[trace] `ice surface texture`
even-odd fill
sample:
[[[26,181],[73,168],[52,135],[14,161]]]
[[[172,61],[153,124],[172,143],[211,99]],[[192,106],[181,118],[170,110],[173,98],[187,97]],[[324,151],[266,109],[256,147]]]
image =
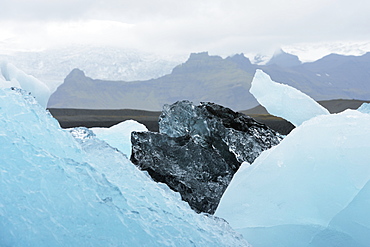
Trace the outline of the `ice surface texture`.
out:
[[[47,103],[51,93],[47,85],[42,82],[34,77],[27,74],[17,68],[13,65],[9,63],[3,62],[0,61],[0,88],[6,88],[15,87],[24,89],[31,93],[44,108],[46,108]]]
[[[253,246],[368,246],[370,239],[369,187],[370,171],[370,143],[370,115],[351,110],[338,114],[317,116],[305,122],[294,130],[278,145],[262,153],[251,166],[243,164],[234,177],[222,198],[217,210],[216,215],[224,218],[247,239]]]
[[[164,184],[157,184],[134,166],[123,154],[97,138],[88,129],[80,128],[72,130],[73,136],[60,128],[56,120],[35,102],[34,98],[20,91],[0,89],[0,246],[26,247],[31,246],[239,246],[248,246],[243,238],[232,230],[224,220],[196,213]]]
[[[265,73],[261,70],[256,70],[256,72],[251,85],[250,91],[260,104],[265,107],[270,114],[276,116],[281,117],[291,122],[293,125],[298,126],[307,120],[318,115],[322,115],[329,114],[329,111],[320,105],[309,96],[294,88],[285,84],[278,83],[271,80],[270,76]]]
[[[131,161],[142,169],[148,171],[154,180],[166,183],[174,190],[180,192],[184,200],[189,202],[190,206],[198,212],[214,213],[220,198],[233,176],[243,161],[252,162],[263,151],[279,143],[281,136],[266,126],[255,121],[251,118],[240,113],[236,113],[229,109],[212,103],[201,103],[198,107],[187,101],[180,101],[170,105],[165,105],[159,120],[159,127],[160,133],[144,132],[132,132],[132,152]]]

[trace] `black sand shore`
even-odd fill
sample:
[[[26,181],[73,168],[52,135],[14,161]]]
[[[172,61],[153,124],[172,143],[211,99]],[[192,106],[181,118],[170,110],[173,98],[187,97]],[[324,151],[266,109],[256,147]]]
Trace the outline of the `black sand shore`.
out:
[[[137,121],[145,125],[151,131],[158,131],[158,119],[161,112],[156,112],[137,110],[126,109],[122,110],[103,110],[81,109],[74,109],[52,108],[53,109],[48,109],[53,116],[53,117],[57,119],[62,128],[66,128],[79,127],[81,126],[90,128],[91,127],[110,127],[123,121],[132,119]]]
[[[57,119],[62,128],[82,127],[110,127],[123,121],[132,119],[143,124],[151,131],[158,132],[158,119],[161,112],[156,112],[140,110],[122,109],[124,110],[103,110],[81,109],[72,109],[52,108],[47,110],[49,110],[53,117]],[[250,114],[251,117],[277,131],[282,134],[287,134],[295,127],[284,119],[278,118],[268,114]]]
[[[133,119],[143,124],[151,131],[158,132],[158,119],[161,113],[162,112],[157,112],[141,110],[126,109],[120,110],[103,110],[81,109],[71,109],[53,108],[48,110],[59,122],[62,128],[67,128],[83,126],[88,128],[93,127],[110,127],[123,121]],[[262,106],[257,106],[257,107],[247,110],[241,112],[252,117],[256,120],[285,135],[289,133],[294,127],[291,123],[281,118],[276,117],[269,114],[267,112]],[[347,109],[357,109],[361,104],[365,102],[369,103],[370,101],[354,100],[341,100],[320,101],[318,102],[326,108],[332,113],[337,113]]]

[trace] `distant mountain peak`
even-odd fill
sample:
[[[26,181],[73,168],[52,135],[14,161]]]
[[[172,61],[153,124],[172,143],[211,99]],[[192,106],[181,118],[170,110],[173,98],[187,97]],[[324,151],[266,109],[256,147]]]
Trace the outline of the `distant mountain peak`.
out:
[[[179,65],[175,67],[172,71],[172,73],[176,74],[180,74],[187,73],[190,71],[194,72],[197,71],[199,72],[213,70],[222,63],[223,59],[222,57],[214,55],[210,56],[207,52],[202,52],[198,53],[191,53],[190,56],[186,62]]]
[[[227,57],[227,59],[229,59],[233,61],[246,63],[251,64],[251,63],[250,59],[245,56],[244,53],[239,53],[241,54],[236,54],[232,56]]]
[[[212,61],[210,60],[219,61],[224,59],[220,56],[216,55],[208,55],[210,54],[206,51],[207,52],[191,53],[189,57],[189,58],[186,62],[186,63],[196,61]]]
[[[72,72],[68,74],[78,75],[82,75],[85,76],[85,72],[84,72],[78,68],[75,68],[71,71]]]
[[[77,68],[74,68],[69,74],[68,76],[81,76],[85,77],[85,75],[84,71],[81,70]]]
[[[86,78],[85,72],[77,68],[76,68],[72,70],[67,76],[64,81],[64,83],[71,81],[84,81],[82,80]]]
[[[205,52],[193,53],[191,53],[189,58],[188,60],[203,58],[209,57],[209,53],[206,51]]]
[[[249,58],[245,57],[246,56],[242,53],[238,54],[236,54],[232,56],[226,58],[226,60],[232,61],[233,62],[239,66],[239,68],[244,69],[248,68],[252,66],[252,64]]]
[[[281,67],[292,67],[301,65],[303,63],[299,60],[298,56],[291,54],[287,53],[281,49],[278,49],[274,54],[272,58],[268,61],[266,65],[271,65],[275,64]]]

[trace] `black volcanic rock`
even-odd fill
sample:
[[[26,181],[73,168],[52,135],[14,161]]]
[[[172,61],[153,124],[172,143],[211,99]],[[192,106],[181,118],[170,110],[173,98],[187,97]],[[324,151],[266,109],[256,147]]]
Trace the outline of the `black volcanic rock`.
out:
[[[248,116],[233,111],[227,108],[211,103],[202,103],[198,106],[194,106],[190,101],[181,101],[171,105],[165,105],[159,121],[159,133],[147,132],[133,132],[131,137],[132,147],[131,161],[141,169],[147,171],[155,181],[165,183],[172,189],[180,193],[182,197],[195,211],[213,214],[223,193],[242,162],[246,161],[251,163],[263,151],[279,143],[281,139],[280,135],[263,124],[258,123]]]

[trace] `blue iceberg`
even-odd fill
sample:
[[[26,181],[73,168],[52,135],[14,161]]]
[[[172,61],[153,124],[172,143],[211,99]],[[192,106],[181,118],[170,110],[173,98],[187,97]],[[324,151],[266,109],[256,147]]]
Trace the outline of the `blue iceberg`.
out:
[[[227,222],[222,219],[204,214],[197,214],[164,184],[156,183],[132,164],[125,155],[105,142],[96,138],[91,130],[84,128],[78,128],[67,131],[60,128],[58,122],[39,105],[33,97],[21,90],[0,89],[0,246],[170,246],[249,246],[243,237],[230,228]]]
[[[347,247],[351,246],[362,247],[369,246],[370,240],[370,162],[370,131],[368,105],[364,105],[358,110],[349,110],[336,114],[330,114],[310,98],[299,91],[285,85],[275,83],[261,71],[257,71],[254,81],[257,87],[252,90],[259,102],[266,101],[265,106],[270,113],[286,118],[297,126],[292,132],[277,145],[265,151],[251,164],[242,164],[230,183],[221,200],[215,214],[227,220],[233,228],[241,233],[253,246],[268,247],[272,246],[319,247]]]

